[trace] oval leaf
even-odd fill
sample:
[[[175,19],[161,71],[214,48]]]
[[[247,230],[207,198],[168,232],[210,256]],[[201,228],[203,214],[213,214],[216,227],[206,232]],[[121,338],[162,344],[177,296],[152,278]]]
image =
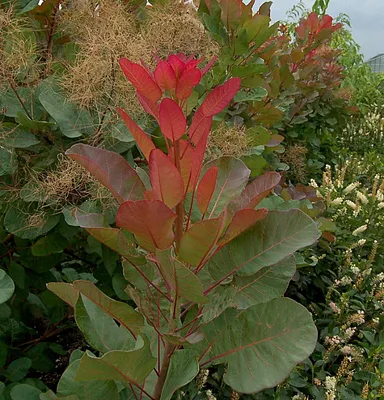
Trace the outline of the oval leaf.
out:
[[[181,109],[177,103],[171,99],[166,98],[161,102],[159,111],[160,117],[160,127],[163,135],[174,142],[182,137],[186,130],[186,119]]]
[[[2,304],[9,300],[12,296],[14,292],[15,288],[15,286],[13,280],[6,274],[4,270],[0,269],[0,304]]]
[[[216,184],[218,175],[218,166],[213,166],[206,172],[199,183],[198,188],[196,193],[196,197],[199,208],[203,215],[207,210],[213,194],[215,189]]]

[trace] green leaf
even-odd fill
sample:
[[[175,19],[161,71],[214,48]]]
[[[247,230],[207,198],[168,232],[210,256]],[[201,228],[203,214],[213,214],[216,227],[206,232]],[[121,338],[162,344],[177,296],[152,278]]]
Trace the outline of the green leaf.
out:
[[[40,121],[31,120],[25,113],[21,112],[17,112],[16,116],[16,120],[22,127],[30,129],[41,130],[45,130],[50,129],[56,125],[54,122]]]
[[[242,161],[238,159],[230,157],[221,157],[221,158],[211,161],[204,165],[201,174],[202,177],[208,170],[214,166],[218,166],[218,174],[215,189],[206,213],[206,214],[209,219],[218,217],[229,203],[230,201],[239,196],[245,187],[248,181],[250,171]]]
[[[73,105],[69,104],[61,93],[48,84],[44,84],[39,96],[39,100],[45,109],[55,120],[59,126],[63,135],[72,138],[77,138],[83,135],[89,136],[94,130],[92,117],[88,111],[80,109]]]
[[[157,360],[152,355],[149,342],[139,338],[136,349],[131,351],[112,351],[105,354],[99,359],[87,351],[80,360],[80,364],[74,380],[78,381],[110,380],[121,381],[141,385],[155,366]]]
[[[236,276],[231,284],[236,287],[237,291],[234,298],[234,305],[240,309],[245,309],[254,305],[267,302],[284,294],[296,270],[296,262],[294,256],[290,256],[274,265],[260,269],[256,274],[249,277],[242,277]]]
[[[11,175],[16,171],[18,163],[17,162],[17,157],[16,153],[12,150],[0,146],[0,177],[6,175]]]
[[[34,239],[47,233],[57,225],[60,219],[60,215],[51,215],[47,214],[37,215],[32,215],[27,214],[21,210],[14,208],[10,208],[10,209],[5,216],[4,221],[4,225],[7,231],[22,239]],[[31,216],[33,219],[33,224],[31,224]]]
[[[57,392],[58,396],[70,396],[76,394],[79,400],[120,400],[120,398],[117,387],[115,382],[110,380],[98,380],[87,382],[83,382],[75,381],[75,377],[80,365],[80,360],[76,360],[66,369],[59,382],[57,388]]]
[[[246,65],[236,65],[232,67],[231,74],[232,76],[239,77],[243,78],[243,77],[251,75],[255,75],[264,73],[268,71],[268,67],[264,64],[264,60],[260,59],[259,58],[259,62]]]
[[[156,253],[159,263],[159,267],[164,278],[170,286],[173,291],[179,296],[188,300],[199,304],[207,302],[207,298],[203,295],[203,288],[199,278],[179,261],[172,256],[171,252],[171,248],[163,251],[157,250]]]
[[[234,100],[234,101],[239,102],[256,101],[260,101],[261,100],[268,95],[268,93],[266,89],[262,87],[252,88],[254,89],[245,90],[241,90],[235,95]]]
[[[24,267],[17,263],[13,262],[12,262],[9,267],[8,272],[13,281],[14,281],[15,285],[21,289],[25,289],[25,285],[26,275]],[[1,293],[1,288],[0,291]]]
[[[207,265],[209,273],[215,281],[223,281],[236,273],[242,276],[251,276],[258,272],[261,268],[275,264],[294,252],[299,249],[313,244],[319,237],[317,226],[314,221],[300,210],[295,209],[287,211],[270,211],[266,218],[257,223],[252,229],[239,236],[224,247],[210,259]]]
[[[40,400],[40,396],[41,392],[40,390],[30,385],[26,384],[20,384],[13,387],[10,392],[10,396],[12,400]]]
[[[40,394],[40,400],[79,400],[79,399],[76,395],[72,395],[63,397],[57,397],[52,391],[48,391],[50,392]]]
[[[160,400],[171,400],[173,393],[178,389],[182,387],[190,382],[195,378],[199,371],[199,366],[195,351],[187,349],[176,351],[172,356]]]
[[[33,256],[45,256],[61,252],[65,249],[68,244],[67,240],[58,233],[53,234],[49,235],[42,238],[32,245],[31,249]]]
[[[10,364],[6,372],[6,376],[9,381],[14,382],[20,381],[22,379],[26,376],[32,364],[32,361],[28,358],[25,357],[17,359]]]
[[[288,298],[278,298],[268,302],[257,305],[239,313],[234,309],[227,309],[220,317],[203,327],[203,331],[206,337],[204,347],[211,344],[211,349],[206,357],[208,364],[227,362],[228,366],[223,380],[236,391],[242,393],[254,393],[270,387],[275,387],[285,379],[296,365],[304,360],[311,354],[315,347],[317,339],[317,331],[310,313],[301,305]]]
[[[0,304],[2,304],[9,300],[13,294],[15,289],[15,285],[12,279],[8,276],[4,270],[0,269]]]
[[[2,145],[9,148],[27,148],[39,144],[40,142],[36,137],[36,136],[29,132],[24,130],[17,127],[9,127],[9,131],[6,135],[4,139],[2,139]]]

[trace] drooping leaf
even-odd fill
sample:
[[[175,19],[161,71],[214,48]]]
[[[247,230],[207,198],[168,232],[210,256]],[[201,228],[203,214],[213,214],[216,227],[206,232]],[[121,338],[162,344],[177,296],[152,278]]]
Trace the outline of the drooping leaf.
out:
[[[172,256],[171,249],[167,249],[162,251],[157,250],[156,254],[161,272],[164,278],[168,283],[172,289],[179,296],[187,300],[200,304],[206,303],[207,299],[203,294],[203,288],[199,278],[179,261]]]
[[[69,366],[65,371],[60,380],[57,387],[57,394],[60,396],[70,396],[76,394],[79,400],[120,400],[120,398],[116,383],[111,380],[98,380],[82,382],[76,381],[74,380],[80,365],[80,360],[77,360],[72,363]]]
[[[207,214],[208,218],[214,218],[221,214],[221,213],[231,201],[242,193],[248,181],[250,171],[241,160],[230,157],[221,157],[221,158],[211,161],[204,165],[202,172],[203,174],[211,168],[216,166],[218,169],[218,174],[214,192],[213,194],[207,210]]]
[[[9,300],[12,296],[14,292],[15,289],[15,285],[12,279],[6,273],[3,269],[0,269],[0,304],[2,304]]]
[[[156,360],[152,355],[150,348],[149,343],[140,338],[137,342],[141,342],[134,350],[128,351],[111,351],[98,358],[87,352],[81,358],[79,367],[76,373],[75,381],[113,380],[141,385],[152,370],[156,364]]]
[[[211,349],[206,358],[216,362],[224,362],[229,363],[224,377],[224,381],[236,391],[242,393],[254,393],[270,387],[275,387],[285,379],[296,365],[304,360],[311,354],[315,347],[317,339],[317,331],[310,313],[301,305],[288,298],[278,298],[269,302],[256,305],[240,313],[234,309],[227,309],[222,315],[202,328],[205,335],[205,345],[213,343]]]
[[[152,78],[145,68],[138,64],[132,62],[125,58],[121,58],[119,61],[120,66],[123,72],[127,78],[138,91],[150,100],[155,102],[159,100],[162,96],[162,92],[160,88]]]
[[[180,246],[179,255],[182,260],[194,266],[198,266],[209,253],[217,242],[224,228],[225,220],[222,216],[218,218],[205,220],[197,222],[189,229],[185,232],[181,239]]]
[[[213,116],[219,113],[228,106],[230,102],[240,88],[241,82],[241,78],[231,78],[221,85],[213,89],[207,96],[202,104],[201,108],[205,116]]]
[[[199,367],[195,351],[188,349],[183,349],[175,352],[172,356],[160,400],[171,400],[174,392],[178,389],[184,386],[190,382],[195,378],[199,371]]]
[[[174,142],[182,137],[186,130],[186,119],[182,110],[176,102],[168,98],[166,98],[161,101],[159,114],[160,116],[160,122],[159,120],[161,130],[164,136]]]
[[[130,332],[135,334],[139,334],[144,325],[144,320],[142,316],[130,306],[126,303],[117,301],[107,296],[90,281],[78,280],[73,283],[73,287],[79,291],[82,295],[94,303],[104,312],[117,321]]]
[[[131,118],[126,112],[118,108],[117,110],[119,114],[124,121],[128,129],[131,133],[135,140],[137,145],[142,152],[145,158],[149,161],[149,156],[151,151],[156,148],[152,141],[147,135]]]
[[[200,181],[196,193],[196,199],[200,210],[202,214],[205,214],[207,210],[213,194],[215,189],[216,184],[218,175],[218,166],[213,166],[206,172]]]
[[[156,248],[161,249],[166,249],[173,243],[174,235],[172,228],[173,223],[177,217],[165,204],[158,200],[143,200],[141,201],[126,201],[120,206],[116,216],[116,224],[134,234],[140,246],[149,251],[154,252]]]
[[[161,59],[158,63],[154,72],[154,76],[158,85],[164,90],[166,90],[170,91],[175,89],[176,87],[177,79],[176,81],[176,76],[173,70],[169,64],[169,63]]]
[[[251,182],[245,189],[238,198],[234,200],[230,203],[228,208],[231,212],[235,212],[239,211],[243,209],[253,209],[271,192],[273,188],[277,186],[281,179],[281,175],[276,172],[268,172],[258,177]]]
[[[149,162],[149,168],[152,191],[155,199],[160,200],[170,208],[172,208],[179,204],[183,197],[184,193],[184,184],[181,176],[178,170],[170,158],[158,149],[156,149],[151,152]]]
[[[238,236],[252,227],[257,222],[261,220],[267,216],[268,210],[264,209],[255,210],[249,209],[244,209],[237,212],[232,219],[224,235],[220,239],[218,243],[219,246],[222,246],[229,242]]]
[[[265,267],[260,270],[254,275],[247,277],[236,276],[233,281],[232,285],[236,288],[236,293],[234,297],[234,305],[240,309],[246,309],[254,305],[267,302],[284,294],[296,270],[296,262],[294,256],[289,256],[278,263],[271,266]]]
[[[253,275],[258,272],[261,268],[272,265],[282,260],[299,249],[313,244],[319,238],[319,234],[316,223],[301,211],[297,209],[286,211],[273,211],[269,212],[266,218],[256,223],[254,227],[230,242],[214,255],[209,261],[207,265],[209,272],[215,281],[224,281],[227,277],[236,273],[242,276],[248,276]]]
[[[144,197],[145,187],[134,169],[119,155],[113,152],[90,146],[82,144],[76,144],[69,149],[66,153],[69,157],[76,161],[85,168],[101,182],[105,186],[109,189],[116,199],[121,203],[127,200],[138,200]]]

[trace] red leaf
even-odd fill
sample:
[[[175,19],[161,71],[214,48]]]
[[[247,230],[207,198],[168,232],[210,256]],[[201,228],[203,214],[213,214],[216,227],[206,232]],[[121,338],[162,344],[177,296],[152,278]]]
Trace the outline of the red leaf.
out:
[[[144,249],[151,252],[155,252],[156,248],[161,249],[166,249],[171,246],[174,240],[174,235],[172,227],[173,223],[177,217],[165,204],[158,200],[143,200],[135,202],[127,201],[120,205],[116,217],[116,222],[117,226],[124,228],[134,234],[139,245]]]
[[[187,70],[183,71],[177,83],[176,92],[176,96],[178,100],[184,100],[188,98],[192,93],[194,87],[199,84],[202,75],[199,69],[194,68]]]
[[[229,208],[232,212],[236,212],[245,209],[253,209],[271,192],[273,188],[279,184],[281,177],[277,172],[268,172],[258,177],[246,187],[242,193],[239,198],[229,204]]]
[[[119,61],[120,66],[123,72],[127,78],[138,91],[150,100],[155,102],[159,100],[162,96],[162,92],[160,88],[152,78],[145,68],[138,64],[132,62],[125,58],[121,58]]]
[[[184,184],[181,176],[179,172],[168,156],[164,154],[161,150],[156,149],[151,152],[149,162],[149,169],[150,177],[154,198],[160,200],[170,208],[172,208],[179,204],[183,197],[184,193]]]
[[[182,236],[180,244],[179,257],[184,261],[194,266],[199,265],[214,247],[222,233],[224,226],[224,216],[221,217],[197,222]]]
[[[180,171],[182,179],[184,183],[184,190],[187,191],[191,177],[191,173],[193,158],[193,154],[194,150],[191,144],[186,140],[180,139],[179,143],[181,156],[180,161]],[[168,157],[172,160],[174,160],[174,152],[172,147],[169,152]]]
[[[161,60],[157,65],[154,74],[157,84],[164,90],[174,90],[177,82],[175,73],[171,66],[170,66],[168,62]]]
[[[206,149],[208,136],[206,136],[201,139],[196,146],[195,150],[194,148],[193,156],[191,174],[190,185],[189,183],[188,191],[195,189],[197,184],[197,181],[199,177],[203,163],[205,153]]]
[[[164,136],[173,141],[179,140],[182,137],[186,130],[186,119],[181,109],[176,102],[168,98],[162,100],[160,107],[160,122],[159,120],[161,130]]]
[[[159,107],[157,103],[150,100],[143,95],[139,92],[137,91],[136,93],[137,97],[143,108],[147,113],[151,115],[158,121],[159,121]]]
[[[175,54],[171,54],[168,59],[168,61],[174,71],[176,78],[179,78],[181,74],[185,67],[185,63],[176,55]]]
[[[218,86],[211,91],[205,99],[201,107],[204,115],[209,116],[213,116],[219,113],[228,106],[230,102],[240,88],[241,82],[241,78],[231,78],[222,85]]]
[[[138,200],[143,198],[145,189],[144,185],[134,169],[129,164],[125,159],[116,153],[87,145],[81,144],[76,144],[69,149],[66,153],[69,157],[76,161],[86,169],[94,176],[105,186],[109,189],[115,198],[121,203],[127,200]]]
[[[212,124],[212,117],[208,117],[203,114],[201,106],[195,113],[190,126],[188,133],[190,139],[196,146],[202,137],[208,137]]]
[[[149,156],[151,151],[156,148],[152,141],[147,135],[131,118],[126,112],[119,108],[117,110],[119,114],[124,121],[128,129],[134,138],[138,146],[147,160],[149,160]]]
[[[214,192],[217,180],[218,172],[218,166],[213,166],[206,172],[200,181],[196,194],[197,203],[202,214],[205,214],[208,208],[211,199]]]
[[[238,236],[242,233],[251,228],[254,224],[267,216],[268,210],[263,208],[263,209],[254,210],[252,209],[244,209],[237,212],[234,216],[225,233],[223,237],[219,240],[218,245],[222,246],[226,244]]]

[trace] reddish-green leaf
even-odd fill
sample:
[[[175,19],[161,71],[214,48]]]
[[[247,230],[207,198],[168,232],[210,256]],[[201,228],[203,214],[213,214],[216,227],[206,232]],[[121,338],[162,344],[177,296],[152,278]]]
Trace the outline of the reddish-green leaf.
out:
[[[231,212],[235,212],[244,209],[254,209],[272,190],[275,187],[280,183],[281,177],[277,172],[268,172],[258,177],[246,187],[239,197],[235,200],[231,202],[228,208]]]
[[[149,155],[151,151],[156,148],[151,139],[147,135],[131,118],[126,112],[119,108],[117,110],[119,114],[124,121],[128,129],[134,138],[139,148],[142,152],[145,158],[149,161]]]
[[[207,96],[204,101],[202,105],[202,112],[207,116],[213,116],[219,113],[228,106],[230,102],[240,88],[241,84],[241,78],[231,78],[221,85],[213,89]]]
[[[63,282],[51,282],[47,284],[47,288],[66,303],[74,308],[75,307],[79,297],[79,291],[72,286],[71,284]]]
[[[252,209],[244,209],[237,212],[234,216],[223,237],[219,240],[218,245],[223,246],[224,245],[239,235],[249,229],[258,221],[266,217],[269,210],[265,209],[254,210]]]
[[[221,14],[221,20],[229,32],[232,29],[236,29],[238,26],[241,20],[243,4],[241,0],[220,0]]]
[[[208,137],[206,136],[201,139],[196,146],[193,153],[192,164],[190,184],[188,191],[191,189],[194,190],[197,184],[198,179],[202,168],[207,142]]]
[[[120,66],[123,72],[127,78],[138,91],[150,100],[155,102],[159,100],[162,96],[162,92],[160,88],[152,78],[146,69],[140,65],[132,62],[125,58],[121,58],[119,61]]]
[[[110,227],[106,224],[105,217],[99,214],[85,214],[76,209],[75,217],[80,227],[85,228],[87,232],[100,242],[136,265],[142,265],[146,263],[146,258],[136,253],[135,244],[128,240],[127,235],[125,235],[123,231],[119,229]]]
[[[194,69],[184,70],[177,83],[176,92],[176,96],[178,100],[184,100],[188,98],[192,93],[194,87],[199,84],[201,77],[201,73],[199,69],[193,68]]]
[[[76,161],[86,169],[111,191],[114,197],[121,203],[127,200],[136,200],[144,198],[145,187],[136,172],[123,157],[113,152],[82,144],[76,144],[69,149],[66,153],[69,157]]]
[[[194,224],[182,237],[180,245],[179,256],[183,261],[195,266],[199,265],[209,253],[217,242],[223,230],[225,221],[225,217],[218,217],[220,218],[200,221]]]
[[[170,67],[169,63],[163,60],[160,60],[157,65],[154,74],[157,84],[164,90],[174,90],[177,82],[175,73],[171,66]]]
[[[182,200],[184,193],[184,184],[181,176],[179,172],[168,156],[164,154],[161,150],[156,149],[151,152],[149,160],[149,168],[152,191],[154,198],[160,200],[170,208],[175,207]]]
[[[157,103],[157,102],[152,101],[147,98],[139,92],[136,92],[137,97],[143,108],[147,113],[151,115],[159,122],[159,107]]]
[[[186,140],[179,140],[181,157],[180,162],[180,170],[182,178],[184,183],[185,192],[189,186],[190,188],[191,173],[193,160],[193,156],[194,150],[191,144]],[[171,159],[172,159],[173,154],[172,150],[170,153]]]
[[[189,138],[195,145],[203,138],[208,137],[212,124],[212,117],[205,116],[202,110],[202,107],[199,108],[195,113],[188,131]]]
[[[211,199],[214,192],[217,180],[218,174],[218,166],[213,166],[206,172],[199,183],[198,188],[196,193],[196,197],[199,208],[203,215],[205,214],[208,208]]]
[[[172,255],[172,249],[168,249],[161,251],[157,250],[156,255],[159,263],[159,267],[162,275],[172,290],[179,296],[187,300],[199,304],[206,303],[207,299],[203,294],[203,288],[202,284],[197,276]]]
[[[116,223],[119,227],[123,227],[134,234],[139,244],[144,249],[154,253],[156,248],[161,249],[165,249],[171,246],[174,240],[174,234],[172,228],[173,223],[177,217],[164,203],[158,200],[144,200],[140,201],[127,201],[120,205],[116,217]]]
[[[161,101],[159,114],[160,116],[160,122],[159,120],[161,130],[164,136],[173,141],[179,140],[186,131],[186,119],[181,109],[176,102],[168,98],[166,98]]]

